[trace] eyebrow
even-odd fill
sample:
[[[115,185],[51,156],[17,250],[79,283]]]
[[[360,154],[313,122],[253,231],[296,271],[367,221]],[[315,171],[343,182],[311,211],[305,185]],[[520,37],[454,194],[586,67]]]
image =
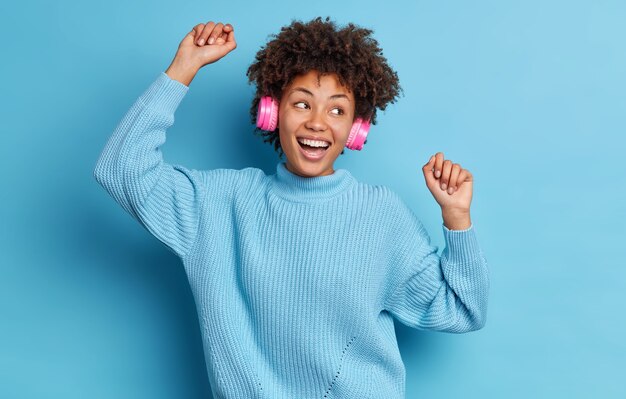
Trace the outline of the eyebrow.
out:
[[[292,93],[296,91],[304,92],[304,93],[309,95],[313,97],[314,96],[312,92],[302,87],[297,87],[293,89],[292,89],[290,93]],[[349,101],[351,100],[344,94],[336,94],[334,95],[329,96],[329,99],[344,98]]]

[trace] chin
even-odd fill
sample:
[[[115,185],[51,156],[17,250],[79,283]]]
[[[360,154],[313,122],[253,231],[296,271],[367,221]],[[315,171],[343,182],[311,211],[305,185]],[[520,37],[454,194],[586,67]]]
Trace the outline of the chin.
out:
[[[296,173],[305,177],[314,177],[322,175],[322,174],[326,169],[326,167],[321,165],[315,165],[301,164],[296,168]]]
[[[329,173],[325,173],[329,169],[333,170],[331,163],[330,166],[326,163],[312,163],[305,161],[299,160],[295,162],[288,161],[291,166],[291,169],[295,169],[293,172],[298,175],[305,177],[316,177],[328,174]]]

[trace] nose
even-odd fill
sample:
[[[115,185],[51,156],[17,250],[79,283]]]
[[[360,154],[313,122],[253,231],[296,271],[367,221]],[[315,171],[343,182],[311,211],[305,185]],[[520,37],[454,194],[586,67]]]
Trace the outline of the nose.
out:
[[[316,111],[311,112],[310,117],[305,124],[306,128],[316,131],[323,131],[327,129],[327,125],[324,118],[324,110],[320,108]]]

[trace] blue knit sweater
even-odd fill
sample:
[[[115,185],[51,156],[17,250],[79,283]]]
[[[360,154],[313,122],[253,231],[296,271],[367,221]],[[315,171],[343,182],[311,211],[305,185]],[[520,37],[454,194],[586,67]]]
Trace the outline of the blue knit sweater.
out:
[[[202,332],[207,371],[215,398],[405,398],[405,372],[394,330],[393,318],[416,329],[461,333],[480,329],[485,325],[489,284],[487,263],[479,247],[473,224],[467,230],[450,230],[442,225],[446,245],[440,257],[422,224],[396,193],[384,186],[359,183],[346,169],[337,169],[330,175],[305,179],[288,171],[282,161],[277,164],[275,174],[267,175],[259,168],[196,170],[165,163],[159,147],[165,143],[166,131],[174,122],[174,113],[189,88],[162,72],[130,108],[109,139],[95,167],[94,176],[107,192],[131,215],[182,260],[195,300]]]

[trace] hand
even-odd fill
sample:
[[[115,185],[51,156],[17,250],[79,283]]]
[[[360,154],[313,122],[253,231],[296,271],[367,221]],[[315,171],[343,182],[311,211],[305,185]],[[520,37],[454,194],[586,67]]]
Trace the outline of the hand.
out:
[[[472,196],[473,184],[473,176],[468,170],[464,169],[458,164],[454,164],[449,160],[444,160],[443,152],[438,152],[430,158],[430,160],[422,168],[427,186],[437,202],[445,212],[450,212],[469,213]]]
[[[234,27],[230,24],[225,25],[220,22],[216,23],[210,21],[206,24],[198,23],[184,38],[179,45],[173,64],[184,66],[198,70],[204,66],[217,61],[236,48],[236,43],[234,35]]]

